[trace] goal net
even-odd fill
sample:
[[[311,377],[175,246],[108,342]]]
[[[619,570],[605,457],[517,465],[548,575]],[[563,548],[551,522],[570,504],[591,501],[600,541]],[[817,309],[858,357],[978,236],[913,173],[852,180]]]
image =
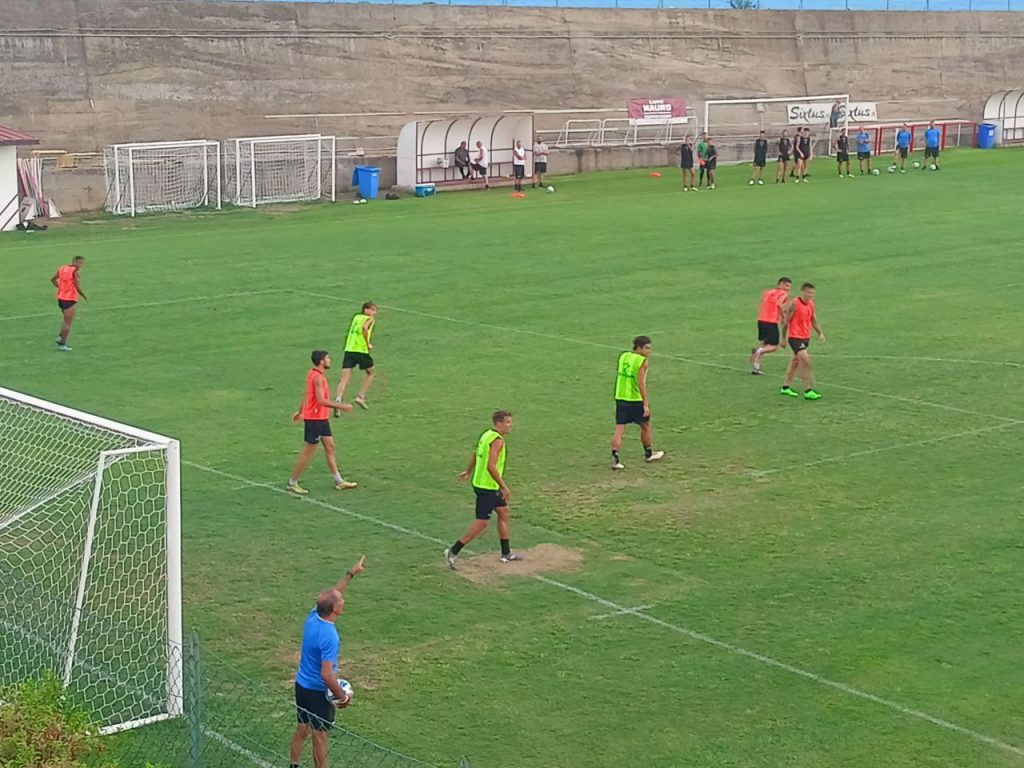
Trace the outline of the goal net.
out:
[[[220,144],[214,141],[197,140],[191,141],[124,144],[107,146],[104,151],[104,163],[107,189],[106,210],[115,214],[127,214],[133,216],[139,213],[180,210],[204,207],[221,207]]]
[[[905,123],[911,131],[911,151],[923,150],[925,143],[925,133],[931,122],[940,130],[940,149],[949,149],[959,147],[974,147],[977,137],[977,122],[959,119],[944,119],[934,121],[916,121],[866,124],[850,124],[848,131],[850,139],[851,154],[856,148],[855,136],[862,130],[868,133],[872,156],[891,154],[895,151],[897,134]],[[829,154],[834,154],[834,142],[842,128],[830,129],[829,146]]]
[[[107,733],[174,717],[182,713],[179,442],[0,387],[0,580],[0,687],[51,673],[63,682],[72,699],[86,708]]]
[[[234,205],[252,207],[263,204],[327,199],[336,200],[336,137],[310,134],[290,136],[235,138],[225,142],[225,199]]]
[[[765,130],[769,145],[769,161],[777,156],[777,143],[784,129],[792,139],[796,128],[811,128],[812,150],[814,156],[826,153],[829,142],[829,130],[833,107],[837,102],[840,109],[840,126],[844,125],[849,111],[849,94],[827,94],[823,95],[709,100],[705,102],[704,127],[716,146],[720,163],[734,163],[751,162],[753,158],[753,145],[761,130]]]

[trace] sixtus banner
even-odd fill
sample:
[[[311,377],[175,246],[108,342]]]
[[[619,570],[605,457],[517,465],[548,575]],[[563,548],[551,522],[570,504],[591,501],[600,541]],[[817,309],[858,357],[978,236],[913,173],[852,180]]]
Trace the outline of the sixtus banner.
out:
[[[628,118],[632,124],[641,125],[646,123],[687,122],[686,101],[682,98],[632,98],[627,101]]]
[[[831,124],[833,120],[832,113],[835,108],[837,112],[834,122],[838,125],[846,120],[847,104],[841,101],[837,106],[834,102],[804,102],[787,104],[787,111],[788,125],[799,125]],[[877,106],[875,102],[849,102],[849,122],[872,122],[877,121]]]

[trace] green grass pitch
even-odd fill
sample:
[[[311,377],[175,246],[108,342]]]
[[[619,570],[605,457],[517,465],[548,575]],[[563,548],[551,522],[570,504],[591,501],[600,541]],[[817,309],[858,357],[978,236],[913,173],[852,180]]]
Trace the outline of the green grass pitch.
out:
[[[513,200],[508,189],[388,202],[87,223],[0,241],[0,371],[7,386],[182,439],[186,625],[199,627],[207,646],[279,690],[284,724],[302,621],[318,590],[334,582],[362,551],[368,570],[351,588],[342,628],[344,666],[359,700],[341,719],[357,733],[442,765],[468,753],[475,767],[716,766],[999,768],[1024,764],[1024,565],[1021,470],[1024,417],[1022,229],[1024,153],[959,151],[943,156],[943,170],[838,180],[824,158],[807,185],[747,187],[747,167],[721,169],[718,190],[683,195],[677,169],[607,173],[554,180],[557,192]],[[381,303],[374,348],[380,374],[371,409],[334,421],[343,471],[360,489],[336,494],[319,456],[305,476],[308,501],[280,494],[301,444],[301,427],[291,424],[313,347],[333,351],[335,384],[347,320],[366,298]],[[513,494],[513,545],[529,554],[540,544],[560,547],[559,569],[520,579],[499,574],[480,584],[444,568],[440,551],[471,521],[471,494],[454,480],[493,408],[514,411],[508,474]],[[812,403],[777,395],[788,351],[768,356],[761,379],[746,371],[760,292],[782,275],[818,284],[817,309],[829,343],[812,345],[823,401]],[[615,357],[640,332],[655,339],[650,381],[656,447],[668,451],[663,464],[644,466],[635,430],[627,435],[620,475],[607,467]],[[53,347],[59,320],[48,277],[74,254],[86,256],[86,292],[66,355]],[[498,570],[494,528],[463,556],[487,555],[479,571]]]

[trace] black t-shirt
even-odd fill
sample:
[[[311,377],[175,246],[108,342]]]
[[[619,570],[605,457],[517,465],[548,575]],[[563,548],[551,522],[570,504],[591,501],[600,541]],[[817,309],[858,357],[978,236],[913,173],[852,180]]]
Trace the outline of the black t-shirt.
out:
[[[706,155],[705,153],[706,164],[711,165],[715,164],[717,160],[717,150],[714,145],[709,143],[706,148]]]
[[[768,141],[765,139],[755,139],[754,152],[754,158],[758,161],[766,160],[768,148]]]
[[[844,135],[840,135],[837,139],[837,149],[839,152],[848,153],[849,151],[849,137]]]
[[[792,144],[790,138],[780,138],[778,145],[778,149],[780,156],[788,156],[791,152],[792,148]]]
[[[804,157],[806,157],[810,154],[810,150],[811,142],[809,137],[804,136],[799,139],[800,149]]]
[[[693,147],[688,144],[683,144],[681,147],[681,165],[683,166],[692,167],[694,162]]]

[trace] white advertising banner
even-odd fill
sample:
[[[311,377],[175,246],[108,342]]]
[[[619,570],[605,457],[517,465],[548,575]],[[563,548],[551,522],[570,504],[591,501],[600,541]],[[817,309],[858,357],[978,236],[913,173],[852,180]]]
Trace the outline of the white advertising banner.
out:
[[[830,124],[832,120],[832,111],[836,105],[832,102],[803,102],[787,104],[787,119],[789,125],[811,125]],[[849,122],[874,122],[878,121],[877,112],[877,104],[873,102],[849,102]],[[836,125],[843,123],[846,119],[846,103],[839,103]]]

